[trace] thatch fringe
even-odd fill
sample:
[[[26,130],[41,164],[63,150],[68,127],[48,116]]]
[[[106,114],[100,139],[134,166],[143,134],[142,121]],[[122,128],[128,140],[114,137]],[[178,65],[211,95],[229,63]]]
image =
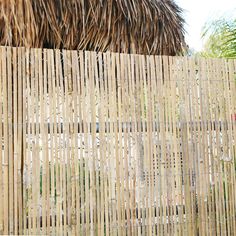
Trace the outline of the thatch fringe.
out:
[[[184,40],[184,32],[183,27],[184,21],[181,15],[183,11],[171,0],[72,0],[0,0],[0,44],[14,46],[38,47],[57,48],[103,51],[108,50],[118,52],[148,54],[175,55],[183,50],[185,45]]]

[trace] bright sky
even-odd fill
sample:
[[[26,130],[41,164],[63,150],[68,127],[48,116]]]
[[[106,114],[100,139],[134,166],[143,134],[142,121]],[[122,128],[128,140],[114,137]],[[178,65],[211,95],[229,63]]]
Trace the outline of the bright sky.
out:
[[[194,49],[197,51],[201,50],[202,46],[201,34],[201,30],[203,26],[208,19],[215,18],[214,16],[221,16],[227,12],[232,12],[233,9],[236,9],[236,0],[175,0],[178,5],[185,10],[184,18],[185,18],[187,24],[186,25],[187,34],[186,35],[186,40],[189,47]]]

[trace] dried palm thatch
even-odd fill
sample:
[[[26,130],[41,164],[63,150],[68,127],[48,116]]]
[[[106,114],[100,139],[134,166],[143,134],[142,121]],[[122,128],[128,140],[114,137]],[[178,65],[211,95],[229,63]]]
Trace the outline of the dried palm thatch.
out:
[[[0,44],[4,45],[34,47],[77,49],[103,51],[111,50],[109,51],[132,53],[170,55],[175,55],[183,50],[184,46],[184,34],[183,25],[184,21],[181,15],[182,11],[172,0],[49,0],[0,0]]]

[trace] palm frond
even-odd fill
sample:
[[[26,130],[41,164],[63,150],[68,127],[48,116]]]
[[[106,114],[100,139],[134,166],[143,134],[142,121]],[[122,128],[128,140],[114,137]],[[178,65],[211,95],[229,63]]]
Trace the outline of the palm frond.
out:
[[[221,19],[208,22],[203,29],[203,30],[202,38],[206,40],[203,54],[204,56],[213,57],[235,58],[236,58],[236,20],[228,19],[221,18]]]

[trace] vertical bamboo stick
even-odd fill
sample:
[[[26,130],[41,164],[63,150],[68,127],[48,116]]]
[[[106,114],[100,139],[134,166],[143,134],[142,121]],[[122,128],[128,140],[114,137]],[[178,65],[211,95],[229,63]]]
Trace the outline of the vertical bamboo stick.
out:
[[[168,185],[167,178],[168,180],[167,171],[167,144],[168,146],[167,139],[167,131],[166,127],[167,121],[166,111],[167,107],[167,100],[165,97],[165,93],[167,84],[166,80],[168,71],[168,64],[167,57],[163,55],[162,59],[163,67],[163,77],[164,75],[163,82],[163,88],[161,100],[160,118],[161,134],[161,163],[162,175],[161,173],[162,181],[162,186],[164,194],[162,195],[163,207],[162,205],[163,211],[163,219],[162,219],[164,227],[164,234],[165,236],[168,232],[167,217],[167,206],[168,208],[167,201],[167,183]]]
[[[101,215],[101,199],[100,195],[101,189],[101,167],[100,169],[101,163],[101,157],[99,151],[100,140],[99,139],[99,134],[96,134],[96,125],[95,128],[95,136],[96,140],[95,153],[96,158],[95,163],[95,168],[96,188],[96,206],[97,204],[96,211],[96,234],[100,236],[101,220],[100,213]],[[99,113],[100,97],[100,93],[99,88],[100,90],[99,71],[99,64],[98,54],[95,54],[94,52],[93,57],[94,72],[95,84],[95,90],[96,98],[95,100],[96,104],[94,104],[96,111],[96,117],[95,122],[99,121]]]
[[[184,117],[183,110],[184,108],[183,103],[184,105],[183,91],[184,87],[183,86],[183,62],[182,58],[176,58],[176,62],[178,70],[179,75],[177,79],[178,91],[179,100],[178,109],[179,122],[177,131],[178,143],[178,147],[180,158],[178,165],[178,170],[177,183],[179,195],[179,200],[178,198],[179,203],[178,210],[179,233],[181,235],[185,233],[185,224],[184,211],[185,203],[184,188],[183,183],[185,179],[185,176],[183,176],[183,164],[185,160],[186,155],[184,155],[182,139],[182,133],[183,133],[181,128],[184,127],[184,123],[182,120]]]
[[[225,105],[224,103],[225,109],[225,120],[226,124],[225,125],[227,130],[225,133],[225,148],[223,156],[224,160],[224,181],[225,179],[224,186],[224,191],[225,199],[224,199],[226,207],[225,206],[226,214],[226,231],[228,235],[232,234],[231,227],[232,220],[231,209],[230,195],[231,179],[231,168],[232,150],[231,146],[233,138],[232,136],[231,119],[231,115],[232,111],[230,105],[230,99],[229,92],[230,90],[228,76],[228,66],[226,61],[222,61],[223,73],[223,83],[224,93]]]
[[[0,141],[1,139],[0,148],[0,189],[1,193],[5,192],[4,191],[4,178],[3,173],[4,167],[3,163],[4,155],[4,150],[2,140],[4,140],[4,135],[3,130],[4,128],[2,124],[4,114],[3,113],[3,97],[4,99],[3,90],[3,85],[2,66],[2,56],[0,59],[0,70],[1,68],[0,77],[0,119],[1,123],[0,128]],[[4,228],[4,195],[5,194],[0,194],[0,234],[3,234]],[[0,47],[0,51],[2,54],[2,47]]]
[[[59,202],[60,200],[58,192],[60,192],[60,187],[59,180],[60,182],[59,173],[59,155],[58,151],[59,151],[58,132],[59,131],[57,127],[58,116],[59,110],[59,88],[58,73],[58,69],[56,65],[55,64],[56,58],[55,51],[50,51],[51,64],[52,74],[52,90],[53,98],[52,102],[53,106],[53,112],[52,116],[53,124],[53,133],[54,137],[53,141],[54,153],[54,158],[52,162],[54,167],[53,171],[54,177],[52,178],[53,180],[52,188],[53,190],[53,203],[54,201],[53,207],[52,218],[53,216],[52,223],[52,229],[54,234],[59,234],[60,218],[60,213],[59,206],[60,208]]]
[[[172,162],[173,160],[172,167],[172,187],[173,211],[173,234],[176,235],[178,234],[178,227],[177,229],[178,221],[177,208],[179,200],[178,195],[178,190],[177,181],[179,180],[175,177],[179,175],[178,168],[178,164],[180,157],[179,153],[177,149],[177,123],[178,119],[177,115],[177,111],[176,107],[178,103],[177,102],[176,81],[175,81],[177,78],[176,73],[177,75],[176,70],[177,70],[175,61],[173,57],[171,57],[170,59],[169,57],[170,73],[170,79],[171,101],[172,99],[171,107],[172,127],[172,152],[173,156]]]
[[[136,79],[138,76],[138,74],[136,78],[136,70],[135,59],[136,55],[130,55],[130,67],[129,88],[129,92],[131,97],[131,101],[130,108],[131,112],[130,116],[131,121],[130,148],[131,152],[130,154],[131,158],[131,162],[132,184],[131,189],[132,193],[130,201],[131,203],[131,211],[132,227],[132,231],[133,235],[137,235],[140,230],[139,209],[139,205],[137,204],[137,200],[139,196],[139,191],[137,191],[139,182],[139,164],[140,156],[138,150],[138,127],[136,115],[137,113],[137,108],[136,108],[138,101],[138,97],[136,89]]]
[[[118,233],[120,233],[120,235],[123,235],[125,231],[125,221],[124,210],[125,212],[124,205],[124,189],[123,162],[123,148],[122,127],[122,94],[121,96],[122,90],[121,83],[122,77],[123,76],[122,69],[123,65],[121,59],[121,55],[116,54],[117,78],[117,114],[117,120],[118,125],[117,129],[118,135],[117,133],[118,147],[118,154],[117,152],[118,157],[116,161],[117,175],[118,187],[120,194],[120,196],[118,196],[118,204],[120,205],[120,209],[118,209],[119,213],[118,214],[118,220],[119,224]]]
[[[68,112],[68,75],[68,67],[67,54],[65,50],[63,50],[62,53],[63,63],[62,68],[63,74],[61,74],[62,97],[62,109],[63,125],[63,137],[63,168],[62,172],[63,178],[63,226],[63,234],[67,236],[67,229],[68,231],[67,223],[69,219],[69,207],[68,196],[69,194],[68,189],[68,185],[67,176],[69,175],[68,171],[69,161],[69,142],[70,144],[69,135],[69,117],[67,116]]]
[[[66,84],[67,79],[66,68],[66,64],[67,62],[65,56],[65,51],[62,52],[63,61],[60,69],[61,69],[60,73],[61,73],[60,81],[62,88],[62,111],[61,109],[63,124],[65,123],[65,125],[63,125],[63,131],[62,129],[63,135],[62,141],[63,143],[63,154],[62,159],[63,157],[62,175],[63,203],[62,207],[63,211],[63,235],[67,235],[67,221],[68,217],[67,206],[67,183],[66,178],[67,174],[67,170],[68,158],[67,160],[68,152],[67,139],[69,138],[68,135],[68,125],[66,116],[67,116],[65,109],[66,104],[66,89],[67,91]]]
[[[89,81],[88,81],[90,97],[89,96],[91,111],[91,124],[90,133],[91,153],[90,168],[90,208],[91,222],[91,226],[90,233],[92,234],[96,234],[96,207],[95,209],[96,197],[95,193],[96,179],[95,167],[96,161],[96,152],[95,148],[96,142],[96,107],[95,98],[96,94],[95,85],[95,74],[94,72],[95,66],[93,58],[96,57],[96,53],[90,52],[88,56],[88,63],[89,71],[88,73],[89,77]]]
[[[151,78],[150,58],[148,55],[146,58],[147,73],[146,88],[147,98],[147,102],[146,106],[147,106],[146,110],[147,114],[147,139],[148,143],[147,152],[148,163],[149,181],[149,205],[148,209],[149,213],[149,223],[148,221],[149,227],[149,235],[152,235],[154,230],[153,225],[153,217],[154,219],[153,210],[153,205],[154,207],[153,200],[154,179],[153,166],[153,151],[152,149],[153,141],[151,133],[152,133],[152,114],[153,112],[151,104],[152,98],[153,97],[151,87]]]
[[[12,87],[13,83],[12,68],[12,51],[10,47],[6,47],[7,74],[7,89],[8,95],[7,100],[8,104],[8,125],[9,123],[8,130],[8,137],[9,155],[8,159],[9,165],[8,179],[9,183],[9,193],[8,191],[9,197],[9,233],[13,235],[14,229],[14,165],[13,140],[13,99],[12,92],[13,94]]]
[[[214,85],[214,97],[215,103],[216,105],[214,109],[215,123],[215,140],[216,138],[215,145],[216,159],[214,165],[215,163],[215,174],[214,172],[215,178],[215,188],[216,214],[216,222],[217,226],[216,231],[217,235],[219,235],[221,234],[220,229],[221,213],[219,201],[219,187],[220,173],[220,169],[219,165],[220,161],[219,162],[220,144],[219,138],[220,130],[219,125],[218,106],[218,98],[217,94],[219,93],[219,86],[218,71],[219,69],[216,63],[216,60],[214,60],[214,67],[216,83]]]
[[[224,188],[223,177],[224,179],[224,168],[225,170],[224,162],[222,158],[224,154],[225,150],[225,127],[222,123],[220,128],[219,126],[219,133],[218,138],[219,146],[218,150],[219,170],[218,168],[219,174],[219,198],[218,202],[219,206],[219,213],[220,219],[219,223],[221,234],[226,234],[226,224],[225,219],[226,221],[225,213]],[[218,86],[219,92],[217,96],[218,107],[218,111],[216,112],[218,116],[217,120],[218,120],[223,123],[224,121],[224,98],[223,89],[222,70],[222,66],[219,59],[216,60],[217,69],[218,73],[217,72],[218,77],[216,78],[220,81],[218,81]]]
[[[104,180],[104,185],[105,183],[104,190],[105,210],[105,234],[108,235],[110,234],[110,230],[109,211],[109,178],[108,180],[109,174],[109,163],[108,165],[109,152],[108,133],[106,133],[105,136],[106,137],[105,139],[104,158],[104,162],[105,166],[104,171],[105,169]],[[108,70],[106,55],[104,54],[103,53],[104,77],[104,87],[105,95],[104,100],[105,104],[104,115],[104,119],[106,130],[105,132],[109,132],[108,123],[109,117],[108,119],[109,103],[108,97],[109,99],[108,82],[108,74],[107,70]]]
[[[108,102],[107,111],[107,120],[109,120],[109,130],[107,134],[108,141],[107,142],[107,148],[108,148],[107,152],[108,156],[107,157],[108,175],[107,183],[108,191],[108,203],[107,201],[108,207],[108,216],[110,220],[109,223],[109,229],[111,236],[113,232],[113,219],[112,215],[113,209],[113,200],[112,202],[113,196],[113,183],[114,185],[113,177],[114,169],[113,171],[114,166],[112,162],[113,150],[112,146],[113,132],[113,128],[112,121],[113,123],[112,110],[112,94],[111,79],[111,61],[110,54],[109,52],[105,54],[106,69],[107,87],[107,104]]]
[[[9,153],[8,146],[8,103],[7,84],[6,67],[6,50],[5,48],[1,48],[1,52],[2,70],[2,77],[3,97],[3,115],[4,135],[4,149],[3,170],[3,177],[4,189],[3,198],[4,202],[3,205],[3,209],[4,221],[3,219],[4,225],[4,234],[8,234],[9,230],[8,226],[9,218],[8,208],[9,200],[8,192],[9,184],[8,175],[9,165],[9,161],[8,157]]]
[[[90,213],[89,209],[90,205],[89,197],[90,193],[89,184],[89,153],[89,145],[88,141],[89,137],[89,129],[88,124],[89,120],[88,105],[88,98],[86,97],[87,93],[86,88],[88,91],[87,83],[86,79],[88,78],[88,67],[87,54],[84,55],[81,51],[80,57],[81,75],[81,81],[82,103],[82,111],[83,117],[82,115],[83,129],[83,142],[82,153],[84,160],[84,164],[82,167],[84,172],[83,176],[84,186],[83,192],[84,190],[84,212],[82,216],[83,216],[84,220],[85,233],[83,234],[89,234],[90,224]]]
[[[39,123],[38,128],[40,130],[39,139],[39,149],[43,148],[40,156],[39,154],[38,166],[41,168],[39,168],[38,179],[37,186],[38,184],[38,204],[42,205],[41,206],[41,209],[38,209],[38,233],[43,232],[44,222],[44,209],[43,188],[43,170],[44,158],[45,150],[43,147],[44,141],[43,142],[44,134],[43,116],[44,114],[44,105],[43,101],[44,97],[43,84],[43,66],[42,57],[43,53],[42,49],[37,49],[38,61],[38,102],[37,102],[39,106],[38,123]]]
[[[163,205],[164,205],[162,201],[162,183],[163,179],[162,162],[162,156],[160,147],[161,143],[160,139],[163,137],[161,133],[161,126],[164,124],[160,122],[162,113],[161,107],[163,106],[162,101],[162,95],[164,87],[163,86],[163,70],[162,59],[160,56],[156,56],[158,57],[155,57],[156,85],[158,89],[157,92],[157,115],[156,119],[157,125],[157,158],[158,174],[158,178],[157,182],[158,184],[157,188],[158,200],[157,215],[159,220],[158,221],[158,228],[157,230],[158,234],[163,235]]]
[[[79,152],[78,139],[79,135],[78,122],[80,118],[78,108],[79,103],[78,99],[79,95],[79,73],[78,60],[78,56],[76,51],[72,51],[72,65],[73,65],[72,69],[73,85],[73,89],[72,94],[73,92],[74,113],[74,122],[73,131],[74,129],[73,141],[75,149],[74,152],[74,189],[75,193],[71,195],[73,196],[74,194],[74,198],[72,201],[72,206],[73,212],[75,219],[73,220],[75,225],[75,232],[72,232],[72,234],[79,234],[81,221],[80,218],[80,197],[81,197],[79,189],[80,184],[79,171]]]
[[[140,115],[141,119],[140,119],[143,135],[142,133],[143,138],[142,143],[143,141],[143,173],[144,177],[142,199],[142,216],[143,232],[144,234],[148,234],[148,211],[147,213],[148,205],[148,196],[149,174],[147,168],[147,159],[148,161],[147,154],[147,146],[146,133],[143,131],[146,130],[146,114],[145,110],[146,92],[144,82],[146,76],[145,65],[145,59],[144,55],[139,57],[140,73],[140,88],[141,102]]]
[[[79,91],[80,97],[80,122],[81,135],[80,138],[80,180],[81,188],[80,186],[81,200],[81,219],[82,229],[81,233],[86,234],[85,227],[85,215],[86,217],[85,209],[86,205],[85,204],[85,180],[85,165],[84,146],[84,133],[83,135],[84,129],[84,116],[83,112],[84,106],[84,62],[84,56],[82,51],[79,52],[80,68],[80,87]]]
[[[121,199],[121,225],[122,235],[124,235],[126,234],[126,230],[125,209],[125,198],[124,173],[124,151],[123,153],[124,146],[122,124],[124,122],[123,115],[123,104],[122,106],[123,101],[124,85],[123,87],[124,81],[124,76],[125,70],[124,72],[125,63],[124,65],[123,55],[119,55],[119,61],[120,61],[119,65],[120,71],[118,79],[118,85],[120,89],[118,91],[118,100],[119,120],[119,125],[118,123],[119,129],[119,147],[120,167],[120,171]]]
[[[197,116],[196,112],[197,100],[195,91],[196,83],[195,59],[189,59],[190,82],[191,98],[190,123],[191,121],[191,138],[193,143],[192,156],[192,169],[193,167],[192,176],[192,189],[193,193],[192,200],[193,198],[192,207],[192,220],[193,233],[197,235],[198,229],[198,215],[197,210],[198,212],[197,205],[197,184],[198,178],[197,173],[198,173],[197,169],[198,167],[197,163],[198,159],[197,132],[196,118]]]
[[[23,157],[24,159],[23,151],[24,153],[23,146],[23,134],[24,128],[23,130],[24,124],[23,125],[24,118],[25,120],[23,109],[24,111],[25,104],[23,94],[24,93],[23,88],[23,82],[24,64],[25,66],[24,59],[25,61],[24,52],[24,48],[19,48],[18,51],[18,59],[17,57],[18,66],[17,70],[18,70],[17,76],[18,84],[18,105],[17,103],[18,111],[18,132],[17,130],[18,136],[18,148],[17,146],[18,151],[17,170],[17,190],[18,200],[17,198],[18,204],[18,211],[17,209],[18,215],[18,230],[19,234],[23,233],[22,229],[23,225],[23,195],[23,168],[24,170],[23,163]]]
[[[153,195],[154,217],[154,229],[153,234],[157,235],[159,232],[159,195],[158,197],[159,191],[158,192],[159,183],[158,162],[158,136],[159,134],[156,122],[158,118],[157,103],[158,103],[157,99],[158,95],[157,96],[158,91],[157,86],[157,79],[158,75],[157,70],[153,69],[156,67],[155,57],[153,55],[150,59],[151,72],[151,76],[150,80],[151,80],[150,86],[152,93],[152,130],[153,150],[152,166],[153,172],[153,192],[154,190]]]
[[[135,93],[134,95],[136,100],[134,106],[135,104],[135,112],[134,116],[136,120],[135,123],[137,123],[136,131],[137,131],[135,138],[136,150],[135,154],[136,178],[136,186],[135,190],[136,194],[136,213],[137,229],[137,233],[139,236],[141,235],[142,227],[142,220],[141,209],[142,205],[143,179],[143,160],[142,149],[143,151],[142,144],[142,133],[141,129],[140,102],[141,104],[140,97],[140,81],[139,76],[140,78],[139,69],[139,57],[141,56],[136,55],[135,56],[131,56],[133,59],[133,64],[135,67],[133,73],[133,77],[134,89]]]
[[[100,95],[99,93],[100,101],[99,99],[100,107],[98,112],[99,114],[99,140],[100,144],[99,144],[100,164],[100,173],[101,189],[100,193],[101,203],[101,210],[100,217],[101,225],[99,231],[101,236],[105,234],[104,230],[105,230],[106,227],[105,222],[105,216],[104,218],[105,212],[105,208],[104,195],[106,194],[104,189],[105,181],[105,165],[104,167],[105,161],[105,154],[104,156],[105,150],[105,124],[104,109],[105,105],[104,98],[105,94],[104,81],[104,76],[103,69],[104,71],[102,54],[100,52],[98,55],[99,71],[99,75],[100,79],[99,82],[100,88]]]
[[[40,59],[39,68],[39,83],[40,103],[40,129],[42,140],[42,146],[45,148],[42,148],[42,175],[41,179],[42,183],[42,192],[41,196],[42,200],[41,199],[42,207],[42,214],[41,212],[42,222],[42,234],[46,234],[46,172],[46,152],[47,152],[46,148],[46,144],[47,128],[44,124],[45,118],[45,106],[44,101],[46,94],[46,92],[44,86],[45,73],[45,70],[46,60],[45,58],[44,63]],[[43,52],[41,49],[40,53],[42,56]]]
[[[220,160],[220,158],[222,154],[223,146],[222,141],[223,132],[222,127],[220,122],[222,121],[221,112],[222,109],[220,100],[222,99],[221,88],[222,83],[220,82],[221,78],[221,68],[219,64],[219,60],[216,59],[215,62],[217,66],[217,93],[220,95],[216,97],[216,103],[218,107],[218,109],[216,109],[216,118],[218,123],[217,126],[217,160],[218,158],[217,167],[217,175],[218,179],[217,183],[218,187],[217,195],[218,215],[219,217],[217,221],[219,229],[219,235],[224,234],[224,228],[222,225],[224,219],[223,218],[223,214],[222,195],[223,191],[222,178],[223,178],[222,173],[222,163]]]
[[[171,103],[173,99],[171,87],[171,78],[172,70],[171,57],[168,57],[168,65],[169,69],[167,74],[167,78],[165,78],[166,83],[167,87],[166,93],[167,101],[167,106],[166,110],[167,122],[168,142],[167,157],[168,157],[167,162],[168,175],[167,176],[167,184],[169,187],[167,190],[167,202],[168,208],[167,206],[168,218],[169,234],[174,234],[174,211],[173,207],[174,203],[173,201],[174,197],[173,195],[174,191],[174,185],[173,181],[174,177],[173,173],[174,165],[173,144],[173,133],[172,126],[173,122],[172,111],[172,103]]]
[[[36,108],[35,110],[36,91],[35,87],[36,81],[36,76],[35,65],[36,67],[35,58],[35,49],[31,49],[30,52],[30,64],[29,68],[30,72],[30,76],[28,80],[28,92],[30,100],[31,100],[29,110],[28,108],[28,112],[30,119],[30,125],[28,130],[30,133],[30,146],[28,163],[28,167],[30,183],[30,210],[31,214],[30,221],[30,234],[36,234],[36,212],[37,210],[35,206],[36,206],[36,174],[35,176],[36,170],[36,142],[35,138],[36,134],[35,123],[36,113],[35,115]]]
[[[129,74],[129,70],[128,66],[129,62],[128,57],[123,57],[124,62],[125,66],[125,76],[123,82],[123,108],[124,115],[123,113],[124,121],[124,130],[123,128],[124,134],[124,177],[125,183],[124,181],[125,195],[125,208],[126,216],[127,234],[130,235],[131,233],[131,224],[130,205],[130,187],[129,168],[129,159],[128,144],[129,132],[129,128],[127,124],[129,120],[129,93],[128,89],[129,87],[128,80]]]
[[[18,95],[17,93],[18,89],[17,82],[17,54],[18,52],[16,48],[13,48],[13,119],[14,127],[13,131],[14,149],[13,167],[14,171],[14,181],[13,185],[14,191],[14,234],[18,234],[18,211],[17,213],[18,207],[18,190],[17,186],[18,168],[17,163],[18,165],[18,158],[20,158],[19,154],[18,153],[18,133],[17,135],[18,128],[17,130],[18,120],[17,107],[18,103],[17,99]]]
[[[23,205],[23,226],[22,233],[26,234],[27,217],[28,213],[27,209],[27,203],[26,198],[27,200],[26,187],[27,163],[26,164],[27,157],[27,151],[26,136],[27,130],[26,123],[28,119],[27,116],[27,110],[28,106],[27,99],[27,78],[29,75],[28,69],[29,57],[29,50],[25,48],[23,56],[22,57],[22,64],[23,70],[22,68],[23,76],[22,74],[23,86],[23,90],[22,88],[23,94],[23,123],[23,142],[22,149],[23,147],[22,153],[23,155],[22,160],[23,162],[21,166],[23,168],[21,172],[22,174],[21,180],[22,180],[23,200],[22,199]]]
[[[50,126],[49,124],[50,132],[50,171],[50,214],[50,233],[55,235],[55,183],[55,161],[56,157],[55,138],[56,140],[55,134],[54,125],[55,103],[54,99],[55,95],[53,92],[53,85],[55,78],[54,69],[54,65],[53,50],[48,50],[47,52],[48,64],[48,96],[49,102],[48,100],[49,114],[49,118]]]
[[[120,225],[121,227],[120,197],[120,177],[119,162],[119,158],[118,137],[118,120],[117,115],[118,99],[117,95],[118,90],[117,85],[117,80],[116,69],[119,58],[117,62],[117,55],[113,53],[112,52],[111,59],[111,73],[110,78],[112,86],[112,99],[111,103],[112,109],[113,131],[114,132],[113,139],[113,147],[114,151],[113,153],[114,157],[113,164],[114,168],[113,179],[114,182],[112,188],[112,197],[113,213],[112,211],[113,217],[113,235],[117,235],[117,233],[121,235],[121,230]]]
[[[63,226],[62,219],[63,221],[62,201],[63,197],[62,184],[62,172],[63,162],[62,157],[63,159],[62,142],[62,127],[60,126],[58,128],[58,163],[57,184],[57,230],[58,234],[62,235],[63,233]],[[56,101],[57,105],[57,115],[56,120],[60,125],[61,120],[61,111],[62,95],[61,76],[62,78],[61,71],[61,65],[60,52],[59,50],[55,50],[55,63],[56,69],[55,67],[56,73],[56,83],[57,87],[56,89],[57,97]]]
[[[41,58],[40,53],[41,55],[40,49],[36,49],[34,52],[35,54],[35,121],[36,125],[35,136],[35,156],[35,163],[36,167],[35,178],[35,203],[34,207],[36,208],[36,233],[40,235],[40,177],[41,165],[40,161],[41,157],[40,148],[40,133],[39,135],[40,127],[40,122],[39,118],[40,116],[39,109],[40,111],[39,100],[39,60],[41,60]]]
[[[234,90],[235,92],[236,86],[234,80],[233,71],[235,71],[236,69],[236,64],[235,60],[230,60],[228,63],[228,68],[229,72],[228,77],[229,85],[228,90],[229,94],[230,112],[230,117],[232,124],[231,126],[230,124],[230,135],[231,140],[235,140],[236,136],[236,123],[233,118],[232,116],[235,116],[231,114],[236,114],[236,96]],[[231,185],[230,203],[231,213],[231,217],[232,215],[231,222],[232,232],[235,232],[236,228],[236,223],[234,219],[233,221],[233,217],[235,214],[235,209],[236,197],[234,192],[235,188],[235,170],[236,160],[235,162],[236,153],[233,149],[234,147],[232,143],[231,146],[231,156],[232,160],[231,169],[231,179],[230,177]]]
[[[132,92],[132,63],[130,54],[127,58],[127,73],[128,71],[127,82],[128,83],[127,90],[129,99],[127,100],[128,102],[127,123],[128,129],[127,128],[128,138],[128,168],[129,182],[128,180],[129,186],[129,197],[130,195],[129,202],[130,222],[130,231],[133,236],[135,234],[134,227],[134,211],[133,207],[134,201],[134,177],[135,179],[134,170],[134,159],[132,153],[133,144],[134,124],[133,116],[134,112],[133,105],[134,100]]]

